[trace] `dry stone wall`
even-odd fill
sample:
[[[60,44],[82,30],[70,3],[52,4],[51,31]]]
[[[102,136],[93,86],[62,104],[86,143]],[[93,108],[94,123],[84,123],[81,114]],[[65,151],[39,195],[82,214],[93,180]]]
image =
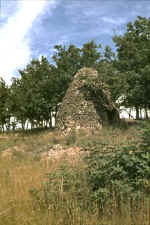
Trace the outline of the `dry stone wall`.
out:
[[[74,77],[73,81],[68,89],[61,105],[58,112],[56,120],[56,127],[61,130],[70,131],[73,129],[77,130],[81,128],[90,129],[101,129],[102,125],[107,123],[108,124],[119,121],[119,113],[114,104],[111,100],[110,95],[107,89],[104,84],[100,81],[99,76],[97,71],[91,68],[82,68]]]

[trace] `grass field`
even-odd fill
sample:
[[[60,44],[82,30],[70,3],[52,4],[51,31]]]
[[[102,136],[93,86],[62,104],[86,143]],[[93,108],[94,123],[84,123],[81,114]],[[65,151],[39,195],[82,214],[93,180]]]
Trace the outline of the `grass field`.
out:
[[[100,212],[96,201],[92,202],[89,198],[90,194],[90,187],[88,186],[85,174],[85,163],[82,158],[82,154],[78,158],[78,152],[72,156],[64,154],[54,160],[52,159],[42,159],[41,154],[48,151],[53,145],[60,144],[65,150],[73,149],[77,146],[82,149],[90,146],[86,143],[92,143],[96,145],[100,142],[107,143],[112,147],[116,145],[122,146],[123,144],[138,140],[138,126],[137,124],[124,128],[104,128],[101,132],[92,134],[83,131],[78,134],[72,134],[69,136],[64,136],[57,132],[48,130],[23,133],[19,132],[2,134],[0,136],[0,225],[150,225],[150,199],[146,198],[141,199],[140,204],[133,206],[131,202],[122,202],[119,209],[115,199],[111,205],[106,205],[103,213]]]

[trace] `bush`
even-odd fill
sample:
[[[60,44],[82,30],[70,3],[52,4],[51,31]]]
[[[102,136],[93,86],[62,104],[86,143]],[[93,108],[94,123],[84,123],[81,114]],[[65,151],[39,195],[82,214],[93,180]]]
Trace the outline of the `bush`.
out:
[[[90,152],[88,157],[86,157],[87,167],[87,172],[88,182],[91,188],[91,193],[92,198],[98,202],[100,208],[103,208],[105,204],[109,201],[111,201],[115,198],[117,200],[118,204],[122,201],[129,199],[140,199],[144,195],[150,195],[150,123],[145,123],[147,124],[142,125],[142,129],[140,132],[141,135],[139,143],[134,143],[121,147],[116,146],[115,152],[108,152],[102,154],[103,150],[103,145],[98,149],[93,149]]]

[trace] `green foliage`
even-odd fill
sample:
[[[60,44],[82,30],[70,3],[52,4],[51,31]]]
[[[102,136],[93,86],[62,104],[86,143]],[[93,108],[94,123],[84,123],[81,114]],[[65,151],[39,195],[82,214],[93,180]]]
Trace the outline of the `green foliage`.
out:
[[[98,66],[97,64],[97,69],[99,73],[99,79],[105,83],[110,92],[113,102],[116,102],[118,99],[123,93],[124,88],[125,84],[126,84],[124,79],[123,78],[122,74],[116,68],[114,64],[114,61],[111,61],[106,59],[106,60],[99,62]]]
[[[4,131],[4,126],[9,125],[7,126],[9,129],[10,115],[10,111],[8,110],[9,104],[8,106],[8,102],[10,95],[9,97],[10,92],[9,94],[9,89],[6,84],[4,80],[1,77],[0,80],[0,130]]]
[[[34,120],[35,120],[39,123],[43,120],[48,120],[50,112],[50,101],[52,97],[51,96],[51,88],[49,82],[49,77],[51,72],[51,68],[46,58],[42,57],[41,61],[36,60],[32,60],[31,65],[30,63],[24,71],[20,71],[21,75],[21,80],[23,88],[25,92],[25,94],[26,104],[24,105],[27,119],[32,122]]]
[[[113,201],[114,195],[117,200],[119,205],[121,200],[126,201],[129,199],[140,199],[144,195],[150,195],[150,133],[150,124],[146,124],[142,130],[141,139],[141,143],[134,143],[121,147],[116,147],[115,151],[111,152],[109,151],[102,154],[102,149],[108,147],[101,145],[101,148],[92,149],[86,159],[87,161],[87,174],[89,185],[91,186],[92,196],[99,204],[99,207],[103,208],[105,204],[109,201]]]
[[[123,90],[125,98],[124,101],[124,105],[128,106],[132,106],[137,108],[137,112],[139,107],[143,107],[144,108],[149,107],[149,97],[150,99],[149,93],[150,93],[148,84],[150,79],[148,74],[149,68],[150,45],[150,32],[149,28],[150,24],[150,18],[146,18],[138,16],[136,20],[132,24],[130,21],[127,25],[127,29],[125,33],[121,36],[114,35],[113,40],[115,42],[117,49],[117,54],[118,52],[117,59],[115,63],[117,68],[125,79],[126,83]]]
[[[56,51],[52,58],[56,64],[56,72],[60,82],[59,83],[59,88],[61,99],[61,101],[66,92],[69,85],[77,71],[83,67],[96,67],[101,58],[101,54],[99,50],[101,46],[96,44],[93,40],[89,42],[85,43],[82,48],[78,48],[74,45],[73,45],[68,46],[68,48],[65,46],[57,45],[54,47]]]
[[[57,104],[59,100],[57,89],[57,80],[54,81],[54,67],[49,64],[48,60],[44,57],[42,57],[41,60],[33,60],[27,66],[24,70],[20,71],[20,78],[14,78],[10,89],[11,91],[9,103],[9,108],[13,116],[22,124],[23,129],[26,121],[30,121],[32,126],[36,125],[36,127],[43,127],[43,121],[46,121],[47,125],[51,123],[50,114],[53,109]]]
[[[91,67],[96,68],[97,65],[101,58],[101,52],[100,54],[99,50],[101,47],[101,45],[97,45],[94,41],[90,41],[90,42],[85,43],[82,48],[81,51],[81,67]]]
[[[149,155],[150,151],[150,121],[147,121],[141,124],[142,129],[141,136],[140,149],[146,153],[148,153]]]
[[[86,66],[95,67],[100,59],[101,55],[99,51],[100,46],[97,45],[93,40],[84,44],[82,48],[77,48],[74,44],[67,47],[59,45],[54,46],[55,52],[52,58],[55,64],[55,65],[50,64],[46,58],[42,56],[41,60],[37,59],[32,59],[30,63],[23,70],[19,70],[20,76],[19,78],[13,78],[11,86],[8,88],[3,80],[1,78],[0,85],[0,90],[1,94],[0,99],[0,107],[1,111],[0,116],[0,124],[2,128],[6,125],[9,129],[10,125],[14,131],[18,122],[22,124],[22,129],[25,129],[26,122],[30,122],[32,127],[44,127],[45,123],[47,127],[52,126],[52,121],[51,114],[52,110],[57,112],[58,105],[62,100],[67,90],[69,85],[77,71],[82,67]],[[12,125],[10,123],[10,116],[14,116],[15,120]]]
[[[150,67],[149,63],[150,53],[150,32],[149,28],[150,24],[150,18],[147,18],[138,16],[134,22],[128,22],[126,32],[122,35],[114,35],[113,40],[117,49],[117,54],[115,54],[109,46],[105,46],[103,54],[101,50],[101,45],[91,41],[84,43],[82,47],[80,48],[72,44],[67,46],[58,45],[54,46],[55,51],[52,57],[54,64],[50,64],[47,58],[43,57],[40,59],[34,59],[27,65],[25,69],[19,71],[21,77],[12,79],[12,85],[8,88],[3,79],[0,80],[0,129],[2,130],[11,128],[15,130],[19,121],[22,125],[22,128],[25,129],[25,123],[29,120],[33,127],[52,127],[51,111],[56,111],[57,113],[59,103],[61,103],[70,84],[77,71],[83,67],[91,67],[96,69],[99,73],[99,79],[105,83],[111,94],[112,99],[115,103],[121,96],[122,101],[116,104],[128,107],[134,107],[136,110],[138,120],[139,116],[139,109],[143,108],[147,111],[150,107],[150,75]],[[11,116],[15,117],[15,121],[11,125],[10,120]]]

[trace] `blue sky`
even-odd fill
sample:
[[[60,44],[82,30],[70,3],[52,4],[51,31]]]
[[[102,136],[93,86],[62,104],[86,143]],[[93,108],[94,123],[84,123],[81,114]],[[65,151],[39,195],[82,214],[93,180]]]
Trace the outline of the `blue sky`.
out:
[[[17,70],[26,66],[32,58],[38,58],[42,55],[48,56],[49,61],[54,52],[53,45],[60,44],[65,45],[74,44],[80,47],[87,41],[93,40],[98,44],[102,44],[102,46],[109,45],[114,49],[116,49],[112,41],[112,37],[114,33],[118,34],[122,34],[125,32],[126,24],[130,21],[134,21],[138,15],[139,16],[150,17],[150,2],[146,0],[73,0],[0,0],[1,4],[0,13],[0,76],[3,77],[8,84],[12,77],[17,75]]]

